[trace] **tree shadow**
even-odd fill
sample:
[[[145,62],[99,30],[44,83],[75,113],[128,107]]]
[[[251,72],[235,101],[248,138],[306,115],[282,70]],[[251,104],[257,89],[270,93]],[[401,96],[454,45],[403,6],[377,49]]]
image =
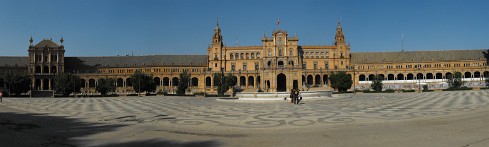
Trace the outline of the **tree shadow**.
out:
[[[78,119],[61,116],[50,116],[43,114],[24,113],[4,112],[0,112],[0,146],[83,146],[83,140],[77,139],[78,138],[105,132],[115,131],[119,128],[126,125],[120,125],[84,122]],[[121,146],[179,146],[186,147],[201,146],[205,147],[214,146],[219,146],[218,142],[214,141],[188,142],[187,143],[183,142],[163,140],[154,140],[131,141],[133,142],[103,144],[102,147]]]

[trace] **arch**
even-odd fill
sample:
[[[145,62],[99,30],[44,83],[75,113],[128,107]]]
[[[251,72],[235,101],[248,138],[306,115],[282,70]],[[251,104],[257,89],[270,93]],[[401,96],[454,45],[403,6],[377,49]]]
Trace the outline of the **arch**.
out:
[[[163,86],[169,86],[170,84],[169,83],[170,81],[168,77],[164,77],[163,80]]]
[[[413,80],[414,79],[414,75],[412,73],[408,73],[406,79],[409,80]]]
[[[41,73],[41,66],[36,66],[35,69],[35,73]]]
[[[402,74],[398,74],[397,76],[397,80],[404,80],[404,75]]]
[[[287,82],[285,74],[281,74],[283,73],[277,75],[277,92],[282,92],[287,90],[286,86]]]
[[[57,73],[57,69],[56,66],[52,66],[51,71],[51,73]]]
[[[375,75],[371,74],[369,74],[368,79],[368,81],[373,81],[375,79]]]
[[[417,79],[423,79],[423,74],[421,73],[417,73],[416,78]]]
[[[123,87],[123,79],[122,78],[118,78],[116,81],[116,86],[119,87]]]
[[[434,79],[434,77],[432,73],[427,73],[426,75],[426,79]]]
[[[210,76],[207,76],[205,81],[205,85],[208,87],[212,86],[211,85],[211,81],[212,81]]]
[[[237,53],[235,53],[235,59],[239,59],[239,54]]]
[[[245,76],[241,76],[240,79],[240,86],[246,86],[246,77]]]
[[[236,82],[234,83],[233,84],[234,87],[237,83],[238,81],[238,78],[235,76],[231,77],[234,79],[232,80]]]
[[[255,53],[253,51],[251,54],[251,59],[255,59]]]
[[[231,54],[229,56],[231,60],[235,58],[234,57],[233,53],[229,53]]]
[[[258,75],[256,80],[257,82],[258,87],[261,82],[261,77],[259,76]]]
[[[329,75],[325,74],[323,76],[323,84],[327,85],[328,83],[328,76]]]
[[[365,80],[365,75],[361,74],[360,76],[359,74],[359,81],[365,81],[366,79]]]
[[[313,83],[313,76],[312,75],[308,75],[307,78],[307,85],[312,85]]]
[[[315,76],[315,85],[321,85],[321,76],[319,74]]]
[[[49,90],[49,87],[50,79],[44,79],[43,82],[43,90]]]
[[[86,87],[86,80],[85,79],[81,79],[80,82],[80,87],[82,88]],[[36,83],[37,81],[38,80],[40,79],[36,79]],[[39,82],[40,82],[40,81],[39,80]]]
[[[191,86],[198,86],[198,78],[194,77],[191,79]]]
[[[278,61],[278,66],[283,66],[284,64],[284,62],[282,61]]]
[[[41,79],[36,79],[35,82],[35,86],[33,87],[37,90],[42,90],[40,89],[42,82],[41,84]],[[83,81],[84,81],[84,80],[83,79]]]
[[[95,79],[89,79],[89,87],[92,88],[96,86]]]
[[[249,57],[249,53],[246,53],[246,59],[251,59]]]
[[[465,72],[464,74],[464,78],[473,78],[471,76],[473,75],[469,72]]]
[[[177,77],[173,77],[175,78],[172,78],[172,86],[178,86],[179,83],[179,79]]]
[[[253,76],[249,76],[248,79],[248,86],[254,86],[254,77]]]
[[[48,66],[44,66],[43,71],[43,73],[49,73],[49,67]]]
[[[381,80],[385,80],[385,78],[384,74],[378,74],[378,76]]]
[[[453,75],[451,72],[447,72],[445,75],[445,78],[448,79],[452,78],[452,74]]]
[[[387,80],[394,80],[394,75],[392,74],[388,74]]]
[[[269,68],[271,65],[271,61],[268,61],[267,64]]]
[[[443,79],[443,74],[441,73],[436,73],[435,76],[436,79]]]
[[[153,81],[154,79],[154,83],[156,86],[160,86],[161,85],[161,81],[159,77],[154,77]]]
[[[480,78],[481,76],[481,75],[479,71],[475,71],[477,72],[474,72],[474,78]]]
[[[127,78],[126,81],[126,87],[131,87],[132,85],[132,83],[131,78]]]

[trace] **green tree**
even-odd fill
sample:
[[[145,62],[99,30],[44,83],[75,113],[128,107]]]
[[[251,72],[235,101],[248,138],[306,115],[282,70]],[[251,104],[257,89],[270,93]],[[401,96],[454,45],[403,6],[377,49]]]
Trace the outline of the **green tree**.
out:
[[[7,85],[7,86],[6,90],[10,90],[10,93],[12,93],[17,96],[18,96],[22,93],[25,93],[29,91],[30,89],[30,87],[31,81],[28,75],[24,74],[14,73],[7,73],[5,76],[5,81]]]
[[[449,89],[460,89],[462,86],[464,82],[462,80],[462,74],[459,72],[455,72],[455,74],[447,77],[448,79]]]
[[[331,84],[332,88],[334,88],[338,90],[338,92],[346,92],[350,87],[351,89],[352,83],[353,85],[352,77],[350,74],[346,74],[346,72],[344,71],[340,71],[336,73],[335,72],[331,72],[330,79]]]
[[[131,82],[133,86],[134,91],[138,93],[146,91],[147,92],[155,91],[156,89],[156,85],[153,79],[153,76],[144,74],[140,71],[136,71],[131,77]]]
[[[115,82],[115,80],[111,78],[100,78],[99,80],[98,78],[98,83],[96,87],[96,90],[101,93],[102,96],[107,96],[107,93],[111,92],[115,92],[116,87]]]
[[[227,76],[223,76],[223,75],[219,73],[215,73],[214,76],[214,82],[217,86],[218,95],[224,95],[225,92],[229,90],[229,88],[236,85],[237,81],[237,79],[233,78],[234,76],[230,73],[229,72]]]
[[[62,74],[57,74],[55,78],[55,86],[54,84],[55,89],[57,92],[61,92],[63,96],[69,96],[69,94],[75,91],[76,92],[80,92],[81,84],[80,78],[78,75],[71,73],[60,73]]]
[[[185,70],[183,70],[185,71],[180,74],[180,78],[178,84],[177,91],[177,95],[185,95],[185,92],[188,87],[189,87],[189,83],[191,75]]]
[[[371,85],[371,88],[375,91],[379,92],[382,91],[383,83],[382,84],[383,79],[384,78],[378,75],[375,75]]]

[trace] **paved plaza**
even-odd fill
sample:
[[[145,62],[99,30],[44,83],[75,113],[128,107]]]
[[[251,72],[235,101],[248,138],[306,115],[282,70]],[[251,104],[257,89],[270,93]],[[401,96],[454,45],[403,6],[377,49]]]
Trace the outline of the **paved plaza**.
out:
[[[276,146],[275,142],[284,143],[287,138],[276,137],[282,135],[288,137],[295,133],[305,136],[318,137],[313,134],[319,134],[333,130],[327,130],[332,129],[345,128],[341,130],[334,130],[339,132],[358,131],[364,130],[367,128],[351,129],[366,126],[379,127],[371,133],[383,135],[377,130],[386,127],[403,126],[398,124],[458,118],[465,116],[483,114],[488,115],[489,90],[474,91],[411,93],[371,94],[358,94],[343,98],[317,99],[302,101],[301,105],[294,105],[286,101],[252,101],[226,100],[214,98],[154,96],[138,97],[88,98],[5,98],[0,106],[2,114],[36,114],[37,119],[44,118],[38,116],[54,117],[60,117],[65,119],[74,120],[95,126],[114,126],[114,129],[80,135],[73,135],[65,138],[65,142],[83,146],[102,145],[117,142],[147,143],[151,142],[158,146],[158,139],[182,141],[181,143],[165,142],[168,146],[230,146],[241,145]],[[489,138],[489,135],[480,138],[464,139],[459,146],[470,144],[474,145],[489,144],[484,138]],[[0,116],[0,121],[15,120],[14,116]],[[339,142],[331,145],[356,146],[356,144],[346,144]],[[35,119],[28,120],[22,121],[37,124]],[[479,130],[489,133],[488,127]],[[195,141],[204,141],[186,144],[182,142]],[[309,141],[308,145],[321,145]],[[213,142],[204,142],[212,138]],[[325,140],[314,140],[320,143]],[[145,139],[147,142],[137,142]],[[294,146],[299,144],[284,144]],[[383,144],[391,147],[393,144]],[[335,141],[334,137],[328,139]],[[353,132],[350,136],[355,136]],[[257,145],[252,143],[257,141]],[[119,146],[124,144],[114,144]],[[125,144],[131,146],[135,144]],[[368,131],[363,133],[370,134]],[[408,146],[412,145],[402,144]]]

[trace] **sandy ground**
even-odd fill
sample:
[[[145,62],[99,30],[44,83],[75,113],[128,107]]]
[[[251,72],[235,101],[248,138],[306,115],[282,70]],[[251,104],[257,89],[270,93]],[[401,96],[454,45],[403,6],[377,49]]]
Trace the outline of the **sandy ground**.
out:
[[[489,92],[445,92],[425,94],[400,94],[372,95],[366,94],[341,100],[322,100],[306,102],[297,107],[288,103],[266,102],[268,103],[218,102],[212,99],[178,98],[136,100],[127,104],[123,102],[132,100],[134,98],[110,99],[104,98],[87,100],[50,98],[40,99],[6,99],[0,106],[0,146],[200,146],[355,146],[442,146],[469,147],[476,146],[489,146]],[[157,119],[153,118],[153,113],[160,114],[165,113],[165,118]],[[284,122],[280,125],[269,125],[265,121]],[[170,108],[157,111],[154,109],[163,105]],[[305,112],[292,115],[285,115],[294,111]],[[326,118],[332,120],[325,124],[320,121]],[[134,120],[126,114],[137,114]],[[112,115],[125,121],[114,121]],[[328,112],[339,112],[328,117]],[[150,110],[144,109],[152,106],[156,107]],[[211,120],[213,123],[203,123]],[[131,109],[120,109],[124,107]]]

